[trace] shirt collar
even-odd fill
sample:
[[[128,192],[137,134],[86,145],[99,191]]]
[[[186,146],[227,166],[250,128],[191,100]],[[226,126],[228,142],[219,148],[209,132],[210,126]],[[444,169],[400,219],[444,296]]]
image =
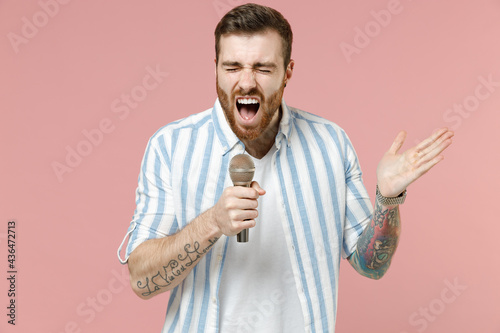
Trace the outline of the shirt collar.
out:
[[[227,154],[230,151],[239,143],[243,144],[232,130],[227,121],[224,112],[221,107],[219,99],[217,98],[212,111],[212,118],[216,134],[223,150],[223,155]],[[286,140],[287,146],[290,143],[291,125],[292,116],[290,111],[283,98],[281,103],[282,115],[280,123],[280,128],[275,140],[275,144],[278,149],[280,148],[282,140]]]
[[[282,100],[281,105],[282,113],[282,117],[280,123],[280,128],[275,141],[276,146],[279,148],[282,141],[284,139],[289,147],[292,127],[291,122],[292,124],[292,114],[290,110],[283,99]]]

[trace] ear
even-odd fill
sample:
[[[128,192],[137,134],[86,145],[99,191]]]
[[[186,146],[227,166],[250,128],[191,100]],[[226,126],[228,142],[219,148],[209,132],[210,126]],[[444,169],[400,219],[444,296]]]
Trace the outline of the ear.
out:
[[[215,75],[217,75],[217,59],[214,59],[215,66],[214,71]]]
[[[294,60],[292,59],[290,59],[290,61],[286,69],[285,76],[285,86],[291,78],[293,73],[294,65]]]

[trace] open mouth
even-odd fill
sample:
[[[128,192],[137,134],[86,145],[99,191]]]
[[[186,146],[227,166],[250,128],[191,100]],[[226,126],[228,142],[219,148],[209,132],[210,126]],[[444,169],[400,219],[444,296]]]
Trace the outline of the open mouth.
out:
[[[255,98],[237,98],[236,103],[237,108],[240,115],[243,120],[250,120],[254,118],[257,114],[260,106],[259,100]]]

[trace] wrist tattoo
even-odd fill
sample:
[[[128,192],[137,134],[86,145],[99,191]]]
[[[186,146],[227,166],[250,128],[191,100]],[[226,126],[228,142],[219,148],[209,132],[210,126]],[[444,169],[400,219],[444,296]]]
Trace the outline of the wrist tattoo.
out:
[[[199,241],[194,241],[193,244],[187,244],[183,247],[184,252],[179,254],[176,259],[171,260],[165,265],[154,275],[150,278],[146,276],[144,281],[138,281],[136,286],[140,289],[144,289],[146,291],[140,294],[144,296],[148,296],[158,291],[162,288],[167,287],[189,267],[198,261],[216,242],[220,238],[216,237],[209,240],[209,245],[201,250]]]

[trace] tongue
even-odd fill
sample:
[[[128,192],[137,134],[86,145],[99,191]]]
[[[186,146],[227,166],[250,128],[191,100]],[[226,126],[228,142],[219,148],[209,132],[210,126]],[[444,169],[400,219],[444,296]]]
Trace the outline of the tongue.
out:
[[[240,108],[240,114],[243,119],[248,120],[253,118],[256,114],[258,110],[258,104],[242,104]]]

